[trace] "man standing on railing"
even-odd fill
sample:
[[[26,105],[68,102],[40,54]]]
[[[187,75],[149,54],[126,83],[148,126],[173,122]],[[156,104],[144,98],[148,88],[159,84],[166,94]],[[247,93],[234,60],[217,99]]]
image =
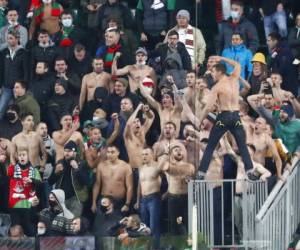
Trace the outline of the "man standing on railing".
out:
[[[245,133],[239,114],[239,85],[238,81],[241,71],[241,67],[238,62],[223,57],[215,56],[214,58],[218,63],[212,67],[212,76],[215,82],[217,82],[212,89],[208,101],[199,118],[200,123],[206,117],[208,113],[213,107],[215,103],[219,103],[219,113],[215,124],[210,133],[207,146],[200,164],[197,175],[199,179],[204,179],[204,176],[207,171],[214,151],[222,135],[229,130],[233,135],[236,141],[240,154],[241,155],[247,171],[253,168],[252,162],[246,145]],[[234,67],[232,74],[229,76],[226,75],[226,66],[220,62],[221,60],[229,64]]]

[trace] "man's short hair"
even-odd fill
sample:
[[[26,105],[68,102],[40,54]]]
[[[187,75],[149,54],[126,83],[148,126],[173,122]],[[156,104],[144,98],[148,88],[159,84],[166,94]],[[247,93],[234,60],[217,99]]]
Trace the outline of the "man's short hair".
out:
[[[272,88],[269,84],[268,87],[263,89],[263,94],[266,95],[272,95],[272,97],[274,97]]]
[[[222,73],[222,74],[226,74],[227,69],[226,71],[226,65],[222,63],[218,63],[214,65],[213,64],[213,68],[215,68],[215,70]]]
[[[194,74],[196,77],[197,74],[195,70],[188,70],[186,74]]]
[[[244,39],[242,33],[236,31],[234,32],[233,32],[231,37],[236,36],[238,35],[243,41]]]
[[[138,214],[133,214],[129,216],[131,217],[133,222],[134,222],[138,225],[140,225],[141,221],[141,220]]]
[[[107,148],[115,148],[119,153],[120,151],[117,145],[113,144],[109,144],[111,145],[107,146]]]
[[[7,111],[9,110],[14,111],[19,115],[20,111],[20,107],[19,106],[15,104],[12,104],[8,106]]]
[[[61,13],[60,17],[62,17],[64,15],[70,15],[73,19],[73,16],[72,12],[68,10],[65,10]]]
[[[273,40],[280,41],[282,38],[279,33],[275,32],[273,32],[271,33],[267,36],[271,38],[271,40],[272,40],[275,41]]]
[[[67,61],[66,58],[65,58],[61,56],[60,56],[56,58],[55,57],[55,62],[54,63],[55,65],[57,61],[64,61],[67,65]]]
[[[176,131],[177,127],[175,123],[171,121],[167,121],[169,122],[166,122],[164,126],[168,125],[172,125]]]
[[[49,35],[49,32],[48,31],[44,29],[40,29],[37,34],[38,34],[39,37],[40,34],[44,34],[45,36],[45,34]]]
[[[86,49],[84,45],[79,43],[74,46],[74,51],[79,52],[84,50],[85,52]]]
[[[32,116],[33,118],[33,114],[30,112],[26,112],[28,113],[25,113],[20,116],[20,120],[23,121],[29,116]]]
[[[37,60],[36,65],[39,63],[40,63],[44,64],[44,68],[47,69],[49,68],[48,63],[45,61],[38,61]]]
[[[179,35],[177,31],[173,30],[172,30],[168,33],[168,37],[175,35],[178,37],[179,37]]]
[[[243,2],[238,0],[233,0],[235,1],[232,1],[231,5],[237,5],[241,7],[242,8],[244,8],[244,3]]]
[[[18,84],[16,83],[20,84],[23,89],[27,89],[27,84],[24,80],[20,79],[16,79],[18,80],[15,80],[15,84]]]
[[[98,56],[97,56],[93,58],[93,61],[98,60],[102,60],[104,63],[104,59],[102,57]]]
[[[8,32],[7,35],[10,35],[16,38],[16,39],[20,39],[20,32],[17,30],[10,28],[8,28]]]

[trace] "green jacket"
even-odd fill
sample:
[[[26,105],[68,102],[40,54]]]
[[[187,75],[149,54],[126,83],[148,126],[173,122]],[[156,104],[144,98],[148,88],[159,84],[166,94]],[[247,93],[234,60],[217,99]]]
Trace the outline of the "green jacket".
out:
[[[20,110],[20,116],[21,116],[26,113],[32,113],[35,125],[37,125],[40,121],[40,107],[36,100],[34,98],[31,92],[26,92],[24,96],[18,97],[15,100],[15,104],[19,106]]]

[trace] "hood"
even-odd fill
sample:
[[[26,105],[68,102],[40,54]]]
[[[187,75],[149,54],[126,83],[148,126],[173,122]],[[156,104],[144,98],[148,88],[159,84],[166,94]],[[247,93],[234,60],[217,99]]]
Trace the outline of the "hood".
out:
[[[56,197],[56,199],[63,211],[62,213],[57,216],[62,216],[66,218],[67,219],[73,219],[74,217],[73,213],[69,210],[66,208],[65,203],[65,192],[61,189],[55,189],[50,192]]]

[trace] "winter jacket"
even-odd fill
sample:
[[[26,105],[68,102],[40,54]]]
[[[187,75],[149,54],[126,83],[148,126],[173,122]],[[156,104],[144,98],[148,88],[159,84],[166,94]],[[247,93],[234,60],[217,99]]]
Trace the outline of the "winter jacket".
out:
[[[27,30],[24,26],[17,24],[13,29],[18,31],[20,34],[20,45],[25,48],[26,45],[28,41],[28,34]],[[8,33],[8,30],[11,29],[10,25],[7,25],[3,27],[2,28],[0,31],[0,51],[1,51],[8,47],[8,45],[6,41],[6,37]]]
[[[294,56],[298,58],[300,57],[300,27],[294,26],[290,31],[288,37],[288,44],[292,51]]]
[[[45,221],[47,225],[50,225],[49,231],[48,229],[49,236],[63,236],[67,234],[68,226],[70,226],[70,223],[74,216],[71,211],[66,208],[65,203],[65,194],[63,190],[59,189],[55,189],[50,192],[55,196],[55,197],[59,207],[61,211],[60,213],[56,214],[52,211],[50,207],[48,208],[43,209],[39,214],[39,218],[41,221]]]
[[[123,4],[118,2],[120,1],[116,1],[116,3],[110,4],[109,1],[105,1],[107,2],[101,6],[98,11],[98,22],[100,30],[103,32],[106,30],[108,19],[112,16],[122,21],[124,28],[129,29],[133,29],[134,27],[134,23],[132,15],[130,9]]]
[[[33,115],[34,124],[37,125],[40,121],[40,107],[36,100],[34,98],[31,92],[27,91],[24,95],[15,99],[15,104],[19,106],[20,110],[20,117],[22,117],[22,115],[28,113],[32,113]]]
[[[221,23],[221,26],[219,38],[219,44],[218,48],[220,52],[225,48],[227,48],[231,46],[231,41],[232,35],[235,31],[241,34],[244,40],[244,43],[247,48],[249,48],[254,54],[257,50],[259,45],[259,39],[256,28],[247,18],[243,17],[242,17],[239,23],[236,24],[232,23],[232,19],[230,18],[226,21]]]
[[[13,89],[16,80],[23,80],[27,81],[28,79],[28,55],[26,51],[21,47],[22,46],[18,47],[13,58],[10,56],[10,52],[8,48],[7,48],[2,51],[2,59],[0,64],[1,66],[0,68],[1,74],[3,78],[1,82],[0,81],[0,86],[3,86],[7,88]]]
[[[294,59],[294,57],[286,42],[280,42],[278,45],[271,53],[268,65],[270,70],[273,71],[279,72],[281,74],[283,81],[282,85],[282,89],[292,92],[295,96],[298,96],[298,89],[297,72],[297,68],[296,66],[292,64]]]
[[[252,72],[253,66],[251,62],[253,55],[251,51],[247,49],[245,45],[241,44],[242,45],[234,46],[230,46],[230,47],[223,50],[222,55],[222,56],[236,61],[240,63],[241,67],[241,75],[244,79],[248,79]],[[228,74],[232,73],[233,69],[232,65],[226,64]]]
[[[48,180],[49,184],[51,185],[56,184],[56,188],[62,188],[62,181],[69,168],[71,175],[71,183],[75,193],[75,195],[78,200],[78,201],[83,202],[87,201],[88,197],[88,192],[87,188],[88,180],[88,170],[86,165],[85,162],[81,161],[78,162],[79,168],[75,169],[69,165],[71,164],[64,159],[60,160],[57,164],[61,163],[64,167],[63,171],[58,174],[55,173],[55,168],[53,171],[51,175]]]
[[[34,79],[31,81],[29,85],[29,89],[32,93],[37,102],[42,106],[47,105],[48,101],[49,101],[53,94],[55,79],[54,75],[53,75],[49,73],[44,73],[46,74],[39,75],[35,75]]]

